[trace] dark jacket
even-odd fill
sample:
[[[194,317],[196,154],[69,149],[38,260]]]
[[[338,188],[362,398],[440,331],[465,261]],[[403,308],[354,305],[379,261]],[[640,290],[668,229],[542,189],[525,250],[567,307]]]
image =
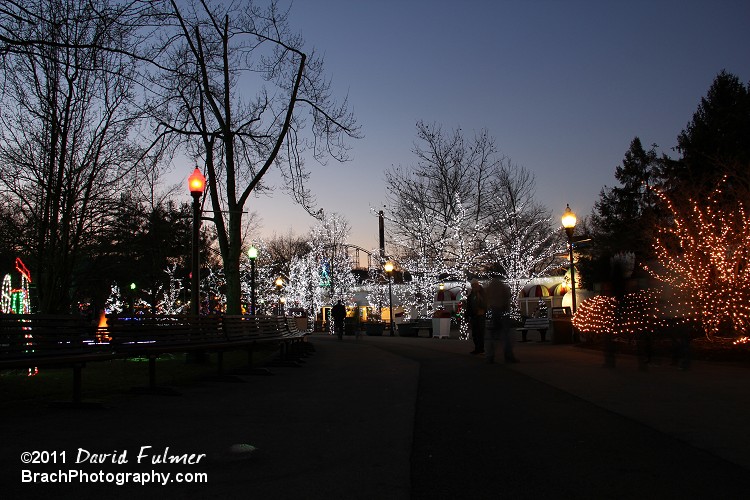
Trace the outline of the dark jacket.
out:
[[[335,322],[339,322],[344,320],[346,316],[346,307],[342,304],[338,303],[332,307],[331,313],[332,317]]]
[[[472,318],[483,317],[486,313],[486,303],[483,291],[480,289],[478,292],[472,291],[467,298],[467,317]]]

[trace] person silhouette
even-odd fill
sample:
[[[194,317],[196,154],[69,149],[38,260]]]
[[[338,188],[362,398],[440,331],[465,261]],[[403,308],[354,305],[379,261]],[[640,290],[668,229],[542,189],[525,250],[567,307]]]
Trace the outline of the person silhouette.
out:
[[[506,363],[515,363],[519,360],[514,356],[513,347],[514,340],[512,332],[510,313],[511,311],[511,294],[510,287],[499,279],[495,278],[491,280],[486,289],[487,306],[490,315],[488,334],[486,337],[485,356],[488,363],[494,363],[495,353],[495,348],[497,343],[503,343],[503,355]]]
[[[484,289],[476,278],[471,281],[471,291],[467,298],[467,315],[469,319],[472,333],[472,339],[474,343],[474,349],[470,354],[480,354],[484,353],[484,337],[486,325],[486,305]]]
[[[331,315],[333,321],[334,331],[338,337],[339,340],[343,340],[344,326],[346,315],[346,309],[341,300],[338,300],[336,305],[332,306]]]

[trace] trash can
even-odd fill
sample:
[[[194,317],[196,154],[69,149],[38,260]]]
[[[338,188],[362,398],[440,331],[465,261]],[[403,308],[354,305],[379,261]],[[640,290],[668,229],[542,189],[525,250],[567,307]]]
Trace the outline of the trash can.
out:
[[[344,335],[351,336],[356,334],[357,330],[359,330],[359,323],[358,318],[354,317],[346,317],[344,325],[345,329]]]
[[[446,337],[450,338],[450,332],[451,318],[450,317],[446,318],[432,318],[433,330],[433,338],[441,338]]]
[[[307,317],[295,317],[296,326],[299,331],[307,331],[308,329],[308,321]]]
[[[572,317],[569,307],[553,307],[551,313],[552,335],[552,342],[555,344],[564,344],[573,343],[573,336]]]
[[[371,336],[382,336],[385,328],[385,324],[380,322],[365,322],[365,331],[366,335]]]

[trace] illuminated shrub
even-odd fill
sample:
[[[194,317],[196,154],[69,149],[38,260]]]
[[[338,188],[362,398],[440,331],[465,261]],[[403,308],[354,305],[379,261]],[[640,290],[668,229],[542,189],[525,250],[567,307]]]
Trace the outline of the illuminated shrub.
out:
[[[651,334],[689,320],[677,313],[678,309],[671,301],[664,299],[667,295],[661,290],[646,289],[623,295],[621,299],[611,296],[597,296],[586,300],[579,306],[573,319],[573,324],[584,337],[591,339],[599,335],[610,334],[621,336],[631,339],[640,334]]]
[[[580,334],[586,338],[590,338],[608,333],[613,333],[613,327],[615,320],[616,299],[613,297],[600,295],[585,300],[579,305],[573,318],[573,324]]]

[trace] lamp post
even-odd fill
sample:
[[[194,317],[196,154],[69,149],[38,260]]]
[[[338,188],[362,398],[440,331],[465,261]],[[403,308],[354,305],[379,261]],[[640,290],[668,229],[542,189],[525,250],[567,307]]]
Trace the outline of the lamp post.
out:
[[[248,250],[248,257],[250,261],[251,265],[251,290],[250,315],[256,315],[255,278],[255,260],[257,259],[258,253],[257,247],[256,249],[252,244]]]
[[[282,301],[281,292],[284,282],[282,278],[278,277],[275,281],[275,285],[277,289],[279,296],[277,303],[277,315],[280,316],[281,314]]]
[[[129,286],[130,290],[131,290],[130,297],[130,311],[131,315],[135,315],[135,303],[136,287],[137,289],[136,283],[132,282]]]
[[[569,249],[569,256],[571,276],[572,308],[572,313],[575,314],[576,308],[575,272],[574,267],[573,244],[573,234],[577,219],[575,214],[567,204],[565,211],[561,219],[564,228],[568,237]]]
[[[200,225],[200,200],[204,192],[206,179],[197,167],[189,177],[188,181],[190,193],[193,197],[193,222],[192,245],[192,261],[191,284],[191,315],[196,316],[199,314],[199,293],[200,271],[199,237]]]
[[[392,294],[392,276],[394,268],[394,262],[388,261],[384,264],[383,268],[385,272],[388,277],[389,295],[389,308],[390,312],[389,316],[390,320],[390,336],[395,336],[394,327],[394,316]]]
[[[444,283],[440,283],[439,286],[440,295],[441,299],[441,309],[444,309],[444,297],[445,285]]]

